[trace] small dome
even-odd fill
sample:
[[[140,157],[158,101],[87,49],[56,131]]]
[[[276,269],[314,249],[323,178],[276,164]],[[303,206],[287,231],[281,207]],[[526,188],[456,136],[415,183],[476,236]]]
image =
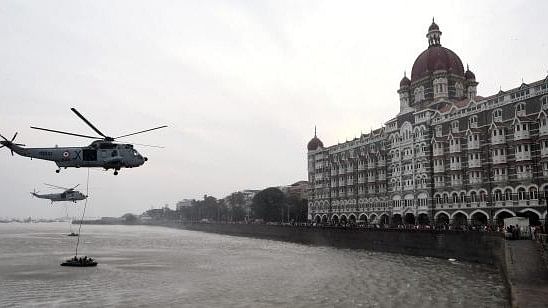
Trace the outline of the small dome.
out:
[[[469,69],[467,65],[467,69],[464,75],[464,77],[468,80],[475,80],[475,74],[471,71]]]
[[[309,142],[307,146],[308,151],[312,151],[316,150],[320,147],[324,148],[323,147],[323,144],[321,140],[315,135]]]
[[[404,77],[401,79],[400,84],[400,88],[406,87],[410,86],[411,82],[409,78],[404,74]]]
[[[429,26],[428,31],[432,31],[439,30],[439,26],[433,21],[435,20],[432,20],[432,24]]]

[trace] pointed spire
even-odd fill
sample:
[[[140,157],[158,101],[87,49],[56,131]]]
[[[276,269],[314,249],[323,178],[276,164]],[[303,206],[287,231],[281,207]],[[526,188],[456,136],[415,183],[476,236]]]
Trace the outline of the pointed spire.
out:
[[[467,70],[469,70],[469,64],[467,62]]]
[[[317,129],[315,124],[314,133],[314,137],[318,136],[317,135]]]

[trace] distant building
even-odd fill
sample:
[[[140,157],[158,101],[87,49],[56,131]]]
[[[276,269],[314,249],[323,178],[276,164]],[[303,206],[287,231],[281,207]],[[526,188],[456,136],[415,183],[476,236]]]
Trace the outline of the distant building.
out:
[[[515,88],[483,97],[476,95],[477,82],[475,74],[463,65],[458,55],[450,49],[441,46],[441,30],[433,21],[427,32],[428,46],[416,59],[412,68],[410,79],[404,74],[398,88],[400,112],[381,127],[348,142],[326,147],[315,134],[308,144],[308,176],[310,184],[309,207],[309,218],[315,221],[334,222],[356,220],[397,224],[448,224],[474,224],[501,223],[504,218],[521,215],[530,217],[533,224],[546,219],[546,198],[548,194],[548,77],[528,84],[524,83]]]
[[[184,199],[181,201],[177,202],[176,207],[176,211],[180,211],[183,208],[191,207],[193,203],[196,200],[192,199]]]
[[[310,188],[309,183],[308,181],[299,181],[290,185],[277,187],[288,197],[294,197],[298,199],[308,199],[308,192]]]

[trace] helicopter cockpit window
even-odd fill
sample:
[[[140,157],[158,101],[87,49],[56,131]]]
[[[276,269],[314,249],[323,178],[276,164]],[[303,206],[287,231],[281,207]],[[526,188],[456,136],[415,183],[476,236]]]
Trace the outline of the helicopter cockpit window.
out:
[[[117,145],[116,144],[108,143],[101,143],[100,145],[100,149],[113,149],[117,148]]]
[[[138,154],[136,150],[133,150],[133,156],[138,156]]]

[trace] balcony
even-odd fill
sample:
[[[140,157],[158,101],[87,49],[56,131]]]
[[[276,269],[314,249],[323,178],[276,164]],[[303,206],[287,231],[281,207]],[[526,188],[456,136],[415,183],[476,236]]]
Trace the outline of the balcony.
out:
[[[378,167],[382,167],[386,166],[386,160],[382,159],[384,160],[378,160],[377,165]]]
[[[492,145],[503,144],[505,143],[505,135],[496,134],[498,135],[494,136],[491,136],[491,143]]]
[[[352,179],[348,179],[346,182],[346,186],[350,186],[354,185],[354,180]]]
[[[339,168],[338,171],[339,176],[340,175],[345,174],[345,168]]]
[[[507,161],[506,155],[493,155],[493,164],[505,164]]]
[[[481,177],[477,178],[479,177],[470,177],[469,180],[470,184],[480,184],[482,183],[482,179]]]
[[[346,168],[346,172],[348,173],[352,173],[354,170],[353,166],[350,166]]]
[[[378,180],[381,181],[382,181],[386,180],[386,176],[383,172],[383,174],[379,174],[378,176]]]
[[[529,151],[523,151],[521,152],[517,152],[515,156],[515,160],[518,161],[527,161],[531,160],[531,152]]]
[[[515,131],[514,134],[514,139],[515,141],[520,140],[529,139],[530,137],[530,135],[529,130],[522,130],[518,131]]]
[[[362,171],[365,170],[365,164],[359,164],[358,167],[358,171]]]
[[[449,153],[457,153],[461,152],[461,147],[460,143],[454,143],[454,144],[449,146]]]
[[[375,163],[375,162],[370,161],[368,165],[367,164],[367,169],[375,169],[376,164]]]
[[[507,181],[508,179],[507,175],[505,174],[503,175],[494,175],[494,181],[496,182],[500,182]]]
[[[450,170],[454,170],[453,171],[457,170],[461,170],[462,168],[461,162],[451,162],[450,165]]]
[[[468,164],[469,168],[480,168],[481,166],[481,160],[479,159],[472,159],[468,161]]]
[[[443,156],[444,152],[443,147],[434,147],[433,152],[433,156]]]
[[[470,139],[467,144],[467,149],[470,150],[476,150],[480,148],[480,145],[479,140],[474,140],[470,141]]]
[[[454,186],[462,186],[462,184],[463,184],[461,179],[452,179],[451,181],[451,185]]]
[[[531,171],[528,171],[524,172],[519,172],[515,175],[517,175],[517,179],[522,180],[528,180],[532,178],[532,173]]]
[[[358,180],[358,184],[364,184],[365,182],[365,178],[363,177],[359,177]]]
[[[540,136],[544,136],[548,135],[548,125],[540,125],[539,128],[539,134]]]
[[[548,147],[544,146],[542,146],[541,149],[541,157],[544,158],[548,157]],[[543,142],[545,141],[540,141]]]
[[[375,175],[369,175],[368,178],[368,182],[371,183],[376,181],[376,179]]]
[[[442,173],[446,170],[445,169],[443,164],[436,164],[438,165],[434,165],[434,173]]]

